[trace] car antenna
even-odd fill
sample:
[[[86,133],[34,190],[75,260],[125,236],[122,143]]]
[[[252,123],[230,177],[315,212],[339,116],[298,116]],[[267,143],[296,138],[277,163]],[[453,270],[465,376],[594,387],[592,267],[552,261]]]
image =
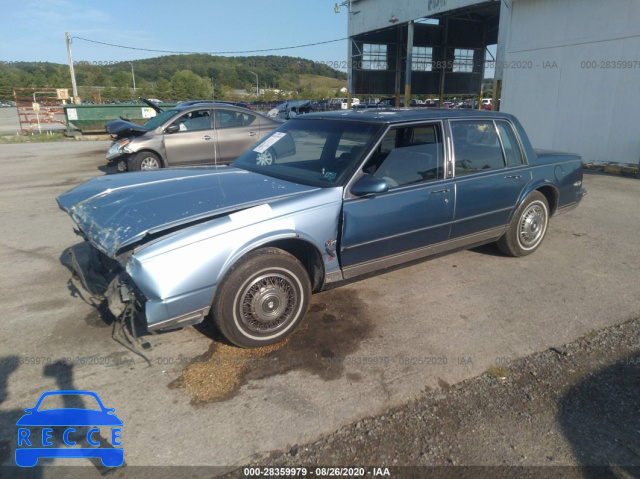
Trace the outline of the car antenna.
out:
[[[216,106],[215,97],[215,81],[214,77],[211,77],[212,93],[212,106],[213,122],[214,144],[214,163],[216,170],[216,174],[223,197],[227,197],[225,196],[220,177],[218,173],[217,156],[218,137],[217,124]]]

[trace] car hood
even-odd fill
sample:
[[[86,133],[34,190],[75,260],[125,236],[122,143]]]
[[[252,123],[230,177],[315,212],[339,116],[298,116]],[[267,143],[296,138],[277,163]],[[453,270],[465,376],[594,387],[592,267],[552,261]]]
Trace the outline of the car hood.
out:
[[[57,198],[58,205],[71,216],[89,241],[113,259],[122,248],[142,241],[146,237],[169,232],[178,228],[198,223],[245,209],[269,203],[279,199],[312,191],[319,188],[277,179],[233,167],[210,167],[212,168],[169,169],[112,175],[95,178],[73,189]]]
[[[118,135],[122,135],[128,133],[138,133],[138,134],[147,132],[149,130],[143,126],[134,123],[126,120],[118,119],[110,121],[105,124],[105,129],[108,133]]]

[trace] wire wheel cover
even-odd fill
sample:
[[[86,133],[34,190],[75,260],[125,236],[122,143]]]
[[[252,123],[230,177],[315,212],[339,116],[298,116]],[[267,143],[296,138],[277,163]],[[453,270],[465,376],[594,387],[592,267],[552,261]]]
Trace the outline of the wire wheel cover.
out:
[[[271,332],[287,324],[297,310],[298,296],[292,282],[284,275],[272,273],[264,275],[252,280],[241,296],[239,307],[241,321],[247,328],[255,332]]]

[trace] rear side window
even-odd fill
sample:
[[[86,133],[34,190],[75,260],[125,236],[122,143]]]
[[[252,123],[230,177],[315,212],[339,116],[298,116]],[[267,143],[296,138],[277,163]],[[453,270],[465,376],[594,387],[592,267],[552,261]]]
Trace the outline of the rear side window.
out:
[[[247,126],[255,121],[255,116],[251,114],[238,112],[234,110],[215,109],[216,128],[229,128]]]
[[[488,120],[478,120],[474,121],[451,121],[451,127],[455,158],[455,176],[461,176],[486,171],[501,169],[505,167],[505,163],[501,146],[494,123]]]
[[[508,167],[522,166],[523,162],[523,156],[516,136],[511,125],[507,122],[501,121],[496,121],[496,125],[502,142]]]

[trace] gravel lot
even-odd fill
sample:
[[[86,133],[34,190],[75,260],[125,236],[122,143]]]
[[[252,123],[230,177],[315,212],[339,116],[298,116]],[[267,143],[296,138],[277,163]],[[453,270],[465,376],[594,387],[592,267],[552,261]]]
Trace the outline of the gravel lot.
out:
[[[403,406],[387,410],[383,414],[364,418],[310,444],[293,446],[287,453],[266,455],[244,467],[307,467],[310,471],[319,466],[363,466],[369,473],[376,467],[389,469],[392,477],[422,476],[455,477],[463,473],[478,477],[640,477],[640,318],[616,326],[592,332],[576,341],[500,365],[493,366],[481,376],[429,392]],[[244,477],[242,467],[227,477]]]

